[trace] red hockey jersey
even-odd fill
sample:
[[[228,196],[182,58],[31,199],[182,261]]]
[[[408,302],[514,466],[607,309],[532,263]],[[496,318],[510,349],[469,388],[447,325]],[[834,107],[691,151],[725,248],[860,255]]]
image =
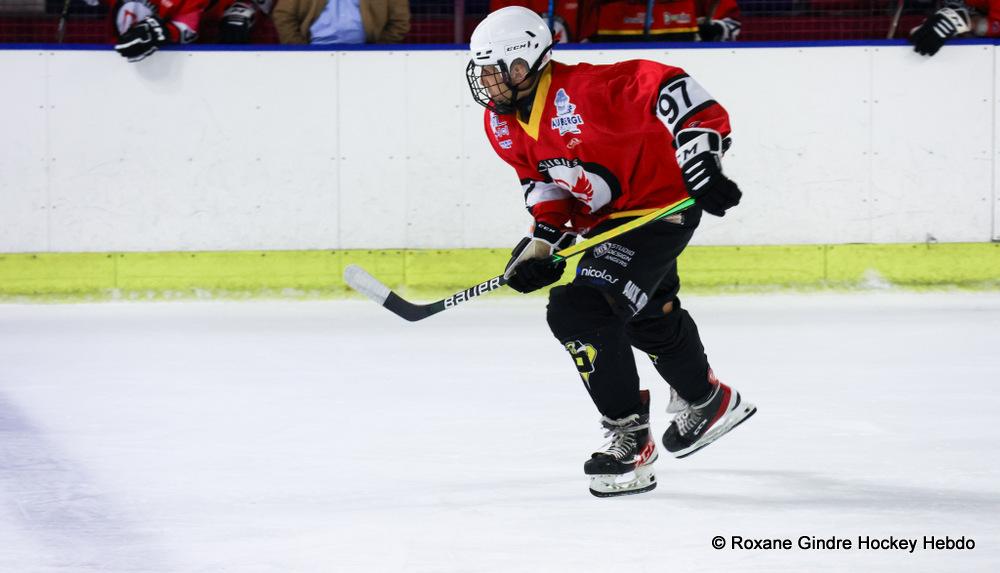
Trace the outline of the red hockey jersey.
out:
[[[581,40],[577,33],[578,19],[578,12],[580,5],[579,0],[555,0],[553,4],[556,18],[553,33],[554,43],[575,42]],[[549,0],[490,0],[489,7],[490,12],[509,6],[519,6],[526,7],[540,14],[547,14],[549,7]]]
[[[659,0],[653,4],[650,26],[651,39],[667,41],[686,38],[698,32],[698,24],[705,19],[719,19],[728,18],[740,21],[740,13],[736,0],[720,0],[716,3],[709,0]],[[616,41],[640,39],[644,32],[648,3],[644,1],[628,0],[613,1],[582,2],[579,19],[579,37],[602,41]]]
[[[966,0],[966,4],[970,7],[981,13],[983,17],[979,26],[973,25],[973,29],[977,35],[992,37],[996,37],[1000,36],[1000,0]]]
[[[499,115],[487,109],[484,124],[495,153],[515,169],[522,184],[526,205],[535,220],[559,227],[568,224],[578,232],[584,232],[610,217],[638,216],[688,197],[674,154],[673,136],[683,128],[699,127],[715,129],[725,137],[731,132],[728,115],[703,87],[681,69],[646,60],[633,60],[611,65],[566,65],[553,61],[542,73],[527,123],[514,114]]]
[[[114,20],[113,29],[119,35],[123,33],[136,23],[149,16],[155,16],[163,21],[170,43],[188,43],[193,42],[198,38],[199,25],[202,15],[212,4],[212,0],[113,0],[115,7],[111,13]],[[111,40],[116,41],[117,37]]]

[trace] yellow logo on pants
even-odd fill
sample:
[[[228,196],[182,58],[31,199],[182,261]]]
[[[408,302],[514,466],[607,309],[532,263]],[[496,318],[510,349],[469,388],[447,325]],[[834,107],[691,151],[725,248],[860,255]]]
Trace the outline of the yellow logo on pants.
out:
[[[589,376],[594,372],[597,352],[594,346],[576,341],[570,341],[564,345],[574,359],[577,369],[585,383],[589,387]]]

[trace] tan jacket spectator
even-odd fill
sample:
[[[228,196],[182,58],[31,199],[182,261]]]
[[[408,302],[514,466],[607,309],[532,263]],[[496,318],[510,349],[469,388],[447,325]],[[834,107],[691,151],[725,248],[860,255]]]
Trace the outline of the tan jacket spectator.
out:
[[[410,28],[410,12],[408,0],[360,0],[360,10],[367,43],[400,43]],[[286,44],[310,44],[310,28],[327,6],[327,0],[279,0],[272,15],[281,43]]]

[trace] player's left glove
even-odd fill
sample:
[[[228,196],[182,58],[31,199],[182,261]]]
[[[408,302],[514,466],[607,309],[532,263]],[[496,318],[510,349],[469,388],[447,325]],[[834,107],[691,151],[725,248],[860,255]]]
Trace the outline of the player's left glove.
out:
[[[732,41],[736,40],[741,30],[741,23],[731,18],[725,18],[720,20],[707,19],[699,25],[699,36],[702,41],[709,42]]]
[[[522,239],[512,251],[512,255],[506,266],[504,276],[509,286],[520,293],[529,293],[549,285],[559,280],[567,266],[564,260],[554,264],[550,260],[551,255],[558,250],[569,247],[575,241],[576,235],[541,222],[536,222],[532,235]]]
[[[119,37],[119,41],[115,46],[116,51],[131,62],[137,62],[142,60],[154,53],[158,47],[168,42],[167,34],[163,22],[156,17],[150,16],[133,25]]]
[[[914,45],[914,49],[918,54],[932,56],[937,53],[948,39],[971,30],[969,14],[964,8],[945,7],[939,10],[911,33],[909,40]]]
[[[742,194],[737,185],[722,173],[721,158],[723,151],[723,140],[720,134],[714,130],[699,128],[688,128],[677,133],[676,142],[678,148],[676,152],[676,159],[689,194],[703,210],[713,215],[723,217],[726,210],[739,204]]]
[[[221,43],[228,44],[244,44],[250,41],[250,32],[255,22],[256,10],[252,4],[246,2],[238,1],[225,10],[219,25],[219,38]]]

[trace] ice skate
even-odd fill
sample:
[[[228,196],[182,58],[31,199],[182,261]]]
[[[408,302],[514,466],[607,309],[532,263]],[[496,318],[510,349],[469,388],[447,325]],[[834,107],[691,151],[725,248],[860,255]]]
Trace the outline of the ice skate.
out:
[[[649,432],[649,392],[642,390],[642,408],[640,412],[620,419],[602,418],[601,422],[610,440],[600,451],[594,453],[584,466],[585,473],[590,476],[590,492],[596,497],[608,497],[642,493],[656,488],[656,479],[652,465],[657,458],[655,443]]]
[[[676,416],[663,436],[663,446],[677,458],[684,458],[712,443],[744,421],[756,412],[756,407],[742,399],[739,393],[719,381],[709,369],[709,379],[713,387],[709,397],[696,404],[691,404]]]

